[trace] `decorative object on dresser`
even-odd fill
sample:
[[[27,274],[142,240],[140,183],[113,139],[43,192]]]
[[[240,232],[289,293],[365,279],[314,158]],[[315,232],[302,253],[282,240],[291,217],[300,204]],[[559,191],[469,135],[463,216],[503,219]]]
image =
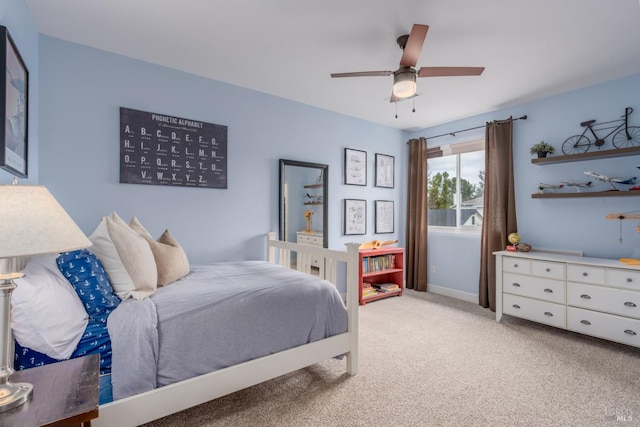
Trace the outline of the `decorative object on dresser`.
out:
[[[33,386],[29,384],[12,384],[8,380],[13,370],[12,356],[13,341],[11,331],[11,295],[16,286],[14,281],[24,276],[22,272],[21,258],[35,255],[68,251],[92,245],[89,240],[44,186],[19,186],[14,178],[14,185],[0,185],[0,243],[0,289],[2,293],[2,301],[0,305],[0,413],[21,405],[31,398]]]
[[[617,260],[532,251],[527,253],[501,251],[496,253],[496,321],[500,321],[503,313],[564,329],[630,345],[640,348],[640,266],[623,264]]]
[[[0,82],[0,114],[2,118],[0,124],[0,167],[22,178],[27,178],[28,172],[28,71],[6,27],[0,25],[0,68],[2,75]]]
[[[367,152],[365,151],[348,148],[345,148],[344,161],[344,183],[348,185],[355,185],[366,186],[367,182]]]
[[[360,288],[359,299],[360,305],[364,305],[368,302],[392,296],[401,296],[404,288],[404,248],[392,247],[387,248],[359,250],[360,262],[360,267],[359,282]]]

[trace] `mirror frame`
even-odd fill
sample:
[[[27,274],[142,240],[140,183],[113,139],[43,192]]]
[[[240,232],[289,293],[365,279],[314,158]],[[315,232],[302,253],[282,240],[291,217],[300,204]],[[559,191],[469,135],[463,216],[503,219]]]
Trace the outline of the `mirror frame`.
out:
[[[285,181],[285,170],[286,166],[306,167],[320,170],[322,172],[323,180],[323,204],[322,208],[323,214],[323,247],[328,249],[328,175],[329,167],[327,164],[323,164],[299,161],[283,159],[280,159],[280,167],[279,204],[279,211],[280,239],[286,242],[285,229],[284,206],[283,192]]]

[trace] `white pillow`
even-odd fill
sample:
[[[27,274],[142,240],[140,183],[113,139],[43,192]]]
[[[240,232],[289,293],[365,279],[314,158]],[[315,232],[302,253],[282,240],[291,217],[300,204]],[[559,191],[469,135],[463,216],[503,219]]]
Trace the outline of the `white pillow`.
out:
[[[17,286],[12,295],[12,313],[11,324],[14,336],[20,345],[45,354],[57,360],[68,359],[76,348],[88,324],[88,316],[80,300],[72,286],[59,270],[56,264],[57,253],[32,257],[24,270],[25,277],[14,280]]]
[[[103,217],[99,225],[89,238],[93,244],[90,250],[99,258],[110,280],[115,293],[122,300],[131,297],[135,299],[143,299],[154,293],[157,287],[157,273],[155,261],[148,243],[132,229],[114,212],[108,217]]]

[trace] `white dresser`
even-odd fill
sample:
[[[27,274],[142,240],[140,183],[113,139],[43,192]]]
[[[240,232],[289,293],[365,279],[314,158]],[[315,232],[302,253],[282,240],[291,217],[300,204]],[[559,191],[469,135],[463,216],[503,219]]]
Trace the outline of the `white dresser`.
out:
[[[494,253],[496,257],[496,321],[500,321],[503,313],[545,324],[633,346],[640,347],[640,266],[627,266],[617,260],[563,255],[541,252],[517,252],[502,251]]]
[[[323,235],[322,233],[311,233],[304,231],[296,232],[297,236],[297,243],[305,244],[322,247],[324,242]],[[311,265],[315,267],[320,267],[320,263],[318,259],[312,258]]]

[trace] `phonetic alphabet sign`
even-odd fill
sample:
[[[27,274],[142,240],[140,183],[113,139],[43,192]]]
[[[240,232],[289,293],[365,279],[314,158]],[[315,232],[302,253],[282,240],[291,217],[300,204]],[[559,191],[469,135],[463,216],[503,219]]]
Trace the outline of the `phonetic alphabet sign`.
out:
[[[204,122],[120,107],[120,183],[178,186],[227,189],[227,127]]]

